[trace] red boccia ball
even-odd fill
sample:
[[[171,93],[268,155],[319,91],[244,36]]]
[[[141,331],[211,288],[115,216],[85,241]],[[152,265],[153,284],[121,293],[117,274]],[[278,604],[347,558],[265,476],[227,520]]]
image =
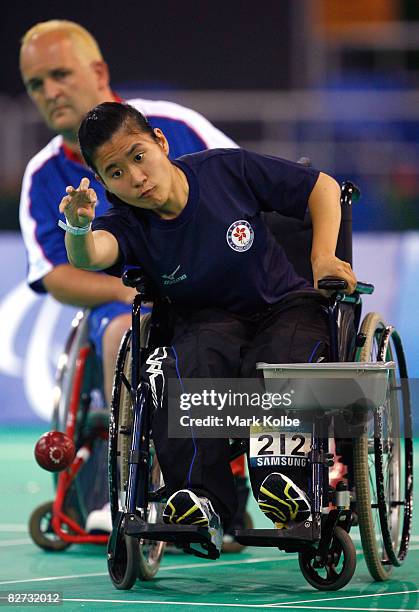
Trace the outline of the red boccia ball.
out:
[[[65,433],[58,431],[51,431],[42,435],[35,446],[34,452],[36,461],[42,468],[51,472],[56,472],[61,471],[68,467],[72,462],[76,453],[76,449],[73,440]]]

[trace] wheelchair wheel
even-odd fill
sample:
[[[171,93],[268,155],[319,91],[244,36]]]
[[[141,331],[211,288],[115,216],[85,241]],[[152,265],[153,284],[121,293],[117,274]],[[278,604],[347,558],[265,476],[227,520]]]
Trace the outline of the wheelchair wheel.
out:
[[[398,387],[395,372],[390,375],[388,399],[383,407],[376,411],[374,418],[367,426],[367,435],[357,437],[354,441],[354,477],[356,496],[356,505],[362,544],[367,567],[374,580],[381,581],[388,579],[393,567],[401,564],[407,553],[410,534],[412,509],[413,455],[409,390],[407,384],[406,364],[399,336],[394,329],[385,325],[381,316],[376,313],[370,313],[365,317],[360,330],[365,336],[365,342],[358,356],[360,361],[376,361],[393,360],[397,362],[398,372],[402,384]]]
[[[57,552],[62,551],[69,547],[71,543],[61,540],[55,533],[51,525],[53,502],[49,501],[37,507],[32,513],[29,520],[29,533],[35,544],[44,550]],[[65,509],[68,516],[77,522],[79,516],[73,509]],[[67,529],[68,533],[73,533],[65,526],[62,528]]]
[[[126,513],[125,498],[129,466],[128,461],[130,449],[133,417],[132,399],[130,394],[131,366],[131,334],[129,330],[122,343],[117,363],[112,402],[109,445],[110,498],[113,522],[119,510]],[[151,580],[158,571],[165,547],[165,542],[148,541],[125,536],[125,544],[123,544],[121,535],[121,545],[126,547],[127,553],[126,559],[127,569],[135,573],[135,577],[144,580]],[[149,492],[160,488],[164,484],[152,441],[150,441],[150,475]],[[144,519],[151,523],[162,522],[163,503],[150,502]],[[141,318],[141,341],[148,334],[149,314]],[[136,568],[130,567],[131,558],[136,559]],[[129,586],[120,586],[114,581],[116,588],[132,588]],[[134,555],[133,550],[136,546],[139,555]]]
[[[356,551],[353,543],[348,533],[342,528],[337,526],[334,531],[330,547],[328,552],[326,561],[323,566],[316,561],[317,549],[310,548],[303,552],[299,552],[299,563],[302,573],[307,581],[314,587],[319,590],[329,591],[338,590],[345,586],[351,579],[355,571],[356,563]]]

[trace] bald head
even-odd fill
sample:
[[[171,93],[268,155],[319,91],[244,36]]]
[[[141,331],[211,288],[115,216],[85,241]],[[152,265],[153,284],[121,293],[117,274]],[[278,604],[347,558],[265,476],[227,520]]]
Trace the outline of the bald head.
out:
[[[49,35],[55,35],[69,39],[72,43],[74,51],[78,53],[79,57],[87,61],[103,61],[103,57],[98,44],[94,37],[82,26],[74,22],[66,20],[52,20],[44,22],[40,22],[29,29],[22,38],[21,42],[20,55],[21,59],[25,49],[31,42],[35,42],[44,36]]]
[[[89,110],[100,103],[114,99],[109,83],[109,73],[96,41],[84,28],[72,22],[54,20],[38,24],[29,30],[23,38],[20,53],[20,67],[23,80],[28,93],[46,122],[53,130],[62,135],[69,145],[77,143],[77,132],[82,119]]]

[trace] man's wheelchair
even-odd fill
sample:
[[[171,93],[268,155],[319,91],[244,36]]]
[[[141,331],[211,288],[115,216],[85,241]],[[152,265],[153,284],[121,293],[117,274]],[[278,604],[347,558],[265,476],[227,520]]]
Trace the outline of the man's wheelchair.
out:
[[[107,458],[109,421],[108,410],[104,408],[102,374],[101,364],[88,337],[88,313],[79,311],[73,320],[72,327],[63,352],[60,357],[57,370],[52,420],[52,429],[66,432],[74,442],[77,450],[76,457],[68,469],[54,475],[55,495],[54,500],[43,503],[32,512],[29,522],[29,532],[34,542],[45,551],[62,551],[72,544],[107,544],[108,534],[90,534],[85,529],[86,518],[92,509],[103,506],[108,499],[107,476]]]
[[[389,364],[387,382],[390,391],[385,402],[374,410],[374,420],[363,423],[364,433],[350,440],[342,440],[338,451],[348,466],[348,483],[342,480],[333,491],[329,488],[328,473],[335,456],[328,450],[328,435],[314,423],[310,448],[306,458],[311,473],[309,493],[313,519],[286,530],[270,529],[243,529],[234,531],[236,540],[245,545],[272,546],[288,552],[297,552],[302,573],[310,584],[319,590],[337,590],[346,585],[355,571],[356,551],[349,533],[353,525],[358,525],[367,566],[374,580],[386,580],[394,566],[400,566],[407,554],[412,516],[412,489],[413,481],[411,417],[406,363],[399,335],[393,327],[387,325],[378,313],[370,313],[361,321],[361,294],[373,292],[373,285],[359,283],[354,295],[343,294],[344,285],[339,279],[324,279],[320,287],[331,292],[327,308],[330,333],[330,361],[334,363],[354,362],[377,363],[396,362],[396,371]],[[108,568],[111,579],[117,589],[130,589],[137,579],[149,580],[157,573],[166,542],[172,542],[191,553],[195,542],[208,551],[206,557],[215,558],[210,547],[207,530],[196,526],[167,525],[161,522],[166,493],[151,435],[151,413],[148,384],[140,379],[140,366],[153,348],[169,344],[164,326],[169,317],[164,302],[156,302],[151,317],[140,318],[141,303],[150,299],[147,283],[139,270],[133,269],[125,273],[124,282],[138,290],[132,309],[132,327],[122,341],[116,368],[109,431],[109,461],[110,497],[113,529],[108,545]],[[310,265],[311,226],[308,219],[302,222],[284,218],[274,213],[269,223],[299,273],[312,280]],[[360,195],[352,183],[344,183],[342,190],[342,220],[337,252],[341,259],[352,262],[352,232],[351,211],[352,199]],[[249,452],[249,440],[242,439],[231,442],[231,458]],[[317,420],[329,419],[325,411]]]

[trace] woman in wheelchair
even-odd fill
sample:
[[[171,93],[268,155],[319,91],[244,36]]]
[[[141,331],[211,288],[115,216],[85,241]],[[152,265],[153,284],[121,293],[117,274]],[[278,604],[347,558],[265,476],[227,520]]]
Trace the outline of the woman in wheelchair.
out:
[[[161,130],[152,128],[137,110],[120,103],[103,103],[88,113],[80,128],[79,137],[83,157],[106,188],[113,207],[105,216],[95,219],[96,195],[85,177],[77,188],[69,185],[59,207],[66,217],[66,246],[70,263],[85,269],[120,273],[125,265],[141,265],[162,295],[169,298],[175,315],[171,346],[154,350],[141,372],[151,385],[154,408],[152,425],[153,437],[169,497],[163,515],[165,523],[207,525],[215,548],[221,548],[222,526],[227,526],[235,510],[236,500],[227,439],[168,439],[167,379],[256,377],[256,362],[290,363],[328,360],[329,332],[324,311],[324,296],[316,289],[318,280],[329,275],[345,280],[349,294],[355,289],[356,279],[350,265],[335,256],[340,220],[340,189],[333,177],[292,162],[239,149],[219,149],[188,155],[172,162],[168,158],[168,142]],[[283,469],[252,480],[253,491],[263,512],[281,529],[307,519],[310,514],[303,468]],[[297,273],[264,222],[261,212],[274,211],[301,220],[309,207],[313,228],[311,259],[314,287]]]

